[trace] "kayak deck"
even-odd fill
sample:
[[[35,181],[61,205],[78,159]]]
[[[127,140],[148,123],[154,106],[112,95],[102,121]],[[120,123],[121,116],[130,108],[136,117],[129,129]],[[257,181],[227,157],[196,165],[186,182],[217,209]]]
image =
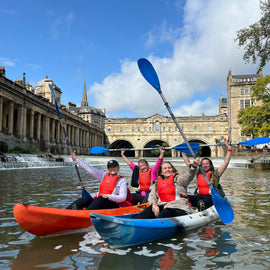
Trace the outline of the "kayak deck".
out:
[[[90,213],[91,220],[96,230],[100,235],[104,241],[108,243],[112,247],[118,248],[121,247],[125,247],[147,242],[167,237],[182,231],[186,231],[203,226],[218,219],[219,217],[214,206],[213,206],[205,210],[204,211],[182,216],[169,218],[157,219],[134,219],[134,215],[108,216],[96,213]]]
[[[147,204],[112,209],[90,210],[75,210],[43,207],[27,205],[20,204],[16,204],[13,208],[14,217],[20,226],[26,231],[35,235],[43,236],[87,228],[93,225],[89,217],[89,213],[97,213],[105,215],[119,215],[133,213],[140,213]]]

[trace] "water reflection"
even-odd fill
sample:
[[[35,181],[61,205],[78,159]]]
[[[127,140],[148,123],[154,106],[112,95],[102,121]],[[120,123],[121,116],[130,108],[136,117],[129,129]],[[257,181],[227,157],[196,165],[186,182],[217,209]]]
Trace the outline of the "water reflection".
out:
[[[63,208],[80,196],[81,191],[76,172],[72,166],[62,168],[54,168],[19,170],[0,171],[0,269],[103,269],[117,270],[150,269],[225,269],[266,270],[270,269],[270,237],[269,233],[270,215],[270,202],[269,171],[260,171],[231,168],[227,169],[221,180],[225,191],[231,202],[235,213],[235,218],[232,224],[226,225],[220,221],[190,232],[130,248],[111,249],[92,228],[85,233],[78,233],[48,237],[37,237],[26,232],[18,226],[12,211],[14,204],[26,202],[33,205]],[[93,193],[97,191],[98,183],[81,169],[80,174],[88,192]],[[130,179],[130,169],[120,162],[121,167],[120,174]],[[105,169],[107,160],[99,158],[96,165],[101,169]],[[173,160],[180,172],[185,171],[185,167],[182,167]],[[189,189],[191,193],[196,184],[194,180]]]

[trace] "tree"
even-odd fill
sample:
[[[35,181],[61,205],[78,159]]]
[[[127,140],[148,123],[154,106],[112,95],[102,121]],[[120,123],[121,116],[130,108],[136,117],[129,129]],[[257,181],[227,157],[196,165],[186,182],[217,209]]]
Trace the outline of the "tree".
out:
[[[249,28],[245,28],[237,31],[237,37],[234,41],[238,41],[238,47],[244,46],[245,54],[244,52],[243,58],[245,62],[249,62],[252,58],[252,63],[256,63],[259,58],[260,62],[260,67],[264,67],[270,59],[270,40],[269,42],[270,34],[270,0],[260,1],[260,7],[262,15],[261,19],[257,22],[249,26]]]
[[[241,109],[238,114],[238,121],[242,126],[242,132],[246,135],[253,135],[253,137],[257,137],[261,135],[264,136],[270,136],[270,75],[267,75],[263,78],[258,78],[255,85],[251,87],[253,91],[252,96],[253,100],[259,101],[257,102],[262,104],[259,106],[252,106]]]

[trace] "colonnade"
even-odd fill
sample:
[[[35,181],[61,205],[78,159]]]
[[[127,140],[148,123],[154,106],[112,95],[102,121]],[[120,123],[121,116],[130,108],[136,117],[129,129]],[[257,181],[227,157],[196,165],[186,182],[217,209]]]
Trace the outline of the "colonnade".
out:
[[[53,153],[65,154],[69,153],[66,138],[54,108],[53,104],[51,104],[39,97],[35,96],[35,98],[41,99],[39,104],[28,102],[15,101],[0,95],[0,141],[6,141],[9,145],[9,149],[13,146],[25,146],[25,148],[31,147],[41,151],[45,151]],[[72,114],[61,109],[61,115],[64,115],[63,123],[70,146],[79,154],[88,154],[91,147],[97,145],[103,145],[104,133],[102,130]],[[32,92],[27,94],[31,96]]]

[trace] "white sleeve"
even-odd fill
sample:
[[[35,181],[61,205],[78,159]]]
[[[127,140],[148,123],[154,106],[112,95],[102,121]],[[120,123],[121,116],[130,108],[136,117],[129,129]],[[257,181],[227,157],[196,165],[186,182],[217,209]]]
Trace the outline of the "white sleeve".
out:
[[[113,201],[117,203],[120,203],[126,200],[127,196],[127,183],[125,179],[120,177],[116,184],[115,190],[114,190],[113,194],[109,195],[109,200]]]
[[[91,176],[100,181],[102,181],[106,173],[106,172],[99,170],[95,168],[94,168],[88,164],[81,160],[77,158],[77,164],[91,175]]]

